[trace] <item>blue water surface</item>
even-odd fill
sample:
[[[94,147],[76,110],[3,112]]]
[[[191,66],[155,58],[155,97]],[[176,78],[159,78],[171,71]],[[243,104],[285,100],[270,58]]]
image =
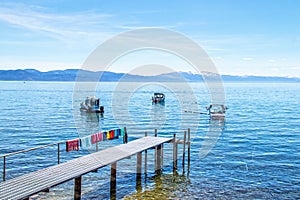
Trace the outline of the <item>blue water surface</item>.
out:
[[[117,83],[101,83],[95,88],[89,87],[87,82],[85,88],[74,96],[74,89],[75,83],[65,82],[0,82],[0,155],[39,146],[84,136],[103,130],[127,126],[130,141],[142,137],[147,131],[148,135],[154,135],[154,129],[157,128],[159,136],[172,138],[175,133],[178,138],[183,139],[183,132],[191,127],[191,161],[189,169],[186,163],[184,171],[179,160],[178,174],[172,174],[172,144],[165,145],[165,151],[163,176],[157,179],[153,171],[153,152],[149,152],[148,174],[143,176],[142,190],[137,190],[135,183],[135,157],[118,162],[117,199],[129,198],[149,192],[154,191],[157,197],[175,199],[300,199],[300,193],[300,83],[225,83],[226,104],[229,108],[225,120],[221,121],[210,120],[208,116],[196,112],[206,112],[205,108],[210,102],[210,94],[203,83],[188,83],[193,91],[188,91],[178,83],[169,83],[175,85],[176,90],[156,84],[146,84],[133,91],[118,90]],[[7,157],[7,166],[6,179],[57,164],[57,146],[54,146]],[[109,184],[110,170],[109,166],[96,172],[85,175],[83,181],[83,199],[110,199]],[[51,189],[50,193],[40,193],[32,199],[73,199],[73,182],[71,181]],[[89,96],[94,95],[101,98],[101,104],[106,108],[103,116],[79,112],[79,103]],[[85,155],[95,151],[95,146],[88,149],[67,153],[63,144],[60,150],[61,162]],[[167,95],[165,105],[153,105],[150,100],[154,92],[163,92]],[[121,140],[99,143],[99,149],[121,144]],[[207,155],[202,156],[201,152],[209,138],[211,149]],[[122,94],[130,93],[129,100],[122,98]],[[2,181],[2,171],[3,160],[1,157],[0,167]],[[179,158],[181,159],[182,147],[179,147]],[[196,95],[196,102],[192,97]],[[135,83],[124,83],[130,85]]]

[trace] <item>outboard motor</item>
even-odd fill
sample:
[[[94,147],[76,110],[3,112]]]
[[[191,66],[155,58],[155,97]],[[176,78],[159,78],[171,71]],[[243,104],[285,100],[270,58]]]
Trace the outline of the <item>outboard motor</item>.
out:
[[[100,113],[104,113],[104,106],[100,106]]]

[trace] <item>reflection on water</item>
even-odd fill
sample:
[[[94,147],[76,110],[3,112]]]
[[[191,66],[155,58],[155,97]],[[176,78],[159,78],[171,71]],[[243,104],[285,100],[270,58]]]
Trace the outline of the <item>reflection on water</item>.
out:
[[[199,152],[199,157],[202,158],[206,157],[216,145],[218,140],[222,133],[225,129],[225,120],[224,118],[220,119],[214,119],[210,118],[209,123],[209,129],[205,136]]]

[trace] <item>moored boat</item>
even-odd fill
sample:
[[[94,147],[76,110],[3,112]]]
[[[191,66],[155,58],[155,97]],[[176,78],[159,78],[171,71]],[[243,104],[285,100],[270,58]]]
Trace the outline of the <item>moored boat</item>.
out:
[[[225,114],[227,109],[227,107],[226,107],[222,104],[210,104],[210,105],[207,109],[209,113],[208,114],[210,115],[211,119],[223,119],[225,118]]]
[[[80,103],[80,111],[90,113],[104,113],[104,106],[100,106],[100,99],[95,97],[86,97],[86,100],[85,101]]]
[[[154,96],[152,98],[152,102],[155,103],[161,103],[165,101],[165,95],[162,93],[154,93]]]

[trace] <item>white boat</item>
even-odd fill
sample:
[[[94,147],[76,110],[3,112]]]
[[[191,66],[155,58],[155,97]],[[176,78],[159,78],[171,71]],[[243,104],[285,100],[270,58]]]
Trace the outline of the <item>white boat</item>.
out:
[[[225,118],[225,114],[227,109],[227,107],[226,107],[222,104],[210,104],[208,108],[207,106],[208,113],[209,112],[208,114],[210,115],[211,119],[223,119]]]
[[[100,99],[95,97],[86,97],[86,100],[85,101],[80,103],[80,111],[86,112],[89,113],[104,113],[104,106],[100,106]]]

